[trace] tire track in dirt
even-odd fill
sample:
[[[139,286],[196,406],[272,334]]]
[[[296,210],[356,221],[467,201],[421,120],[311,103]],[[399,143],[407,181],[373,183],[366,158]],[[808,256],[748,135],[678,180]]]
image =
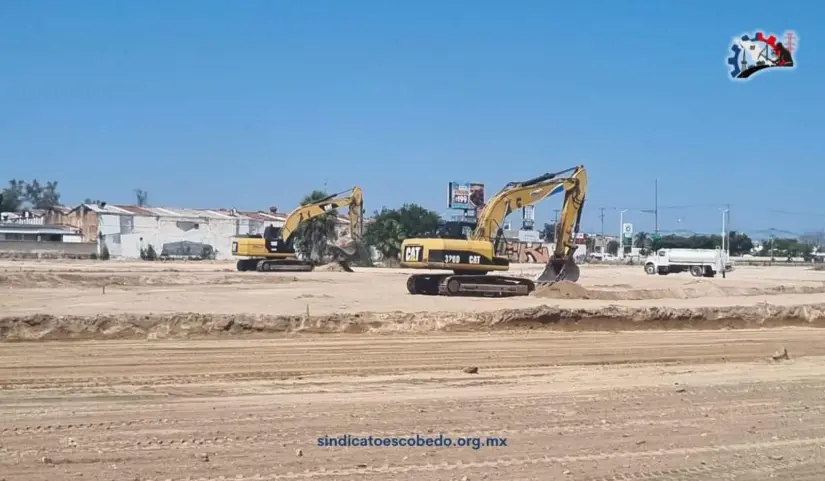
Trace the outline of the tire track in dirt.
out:
[[[603,480],[621,473],[625,478],[655,480],[721,479],[735,475],[747,481],[760,481],[772,472],[798,473],[797,479],[816,480],[814,466],[825,461],[819,442],[825,445],[825,341],[825,330],[783,330],[759,331],[613,334],[493,334],[427,337],[323,338],[308,352],[315,339],[268,341],[203,341],[6,344],[0,357],[0,379],[14,381],[14,388],[0,389],[0,438],[0,470],[9,479],[155,480],[298,479],[339,480],[395,480],[518,479]],[[507,437],[507,448],[320,448],[315,439],[344,433],[386,436],[437,435],[442,432],[451,436]],[[303,379],[273,380],[261,364],[282,361],[299,373],[304,365],[313,374]],[[788,345],[792,359],[781,363],[766,359],[780,345]],[[352,365],[339,370],[341,358],[357,356],[365,369]],[[165,385],[143,385],[154,373],[162,373]],[[478,375],[462,373],[461,366],[482,364]],[[212,369],[222,376],[228,368],[241,377],[202,376]],[[414,356],[394,356],[410,350],[430,358],[424,364]],[[47,389],[26,389],[44,381],[56,383]],[[608,364],[590,365],[609,350]],[[90,379],[101,384],[94,388],[77,387]],[[523,351],[530,359],[527,368],[517,355]],[[680,359],[679,364],[659,362],[672,356]],[[128,365],[134,382],[120,372]],[[452,367],[434,366],[433,358]],[[485,369],[483,362],[504,367]]]
[[[466,462],[400,466],[360,467],[341,469],[323,469],[265,475],[258,473],[252,476],[234,475],[235,480],[263,480],[318,479],[343,476],[357,476],[348,479],[356,479],[392,475],[394,479],[401,479],[397,475],[425,473],[439,474],[445,472],[481,469],[517,468],[527,466],[558,465],[586,462],[600,462],[618,459],[632,459],[652,457],[675,456],[683,457],[698,454],[735,453],[761,451],[778,448],[802,448],[821,444],[825,437],[755,444],[745,444],[669,450],[654,450],[631,453],[601,453],[589,455],[556,457],[549,456],[537,457],[524,456],[498,459],[494,461]],[[696,466],[657,470],[627,472],[587,479],[594,481],[611,481],[632,479],[651,480],[685,480],[711,474],[723,475],[729,479],[750,474],[764,475],[818,463],[816,459],[801,459],[785,461],[779,458],[775,460],[763,455],[763,460],[745,459],[729,460],[723,463],[701,464]],[[172,481],[226,481],[226,476],[219,477],[177,478]],[[150,478],[145,481],[164,481],[160,478],[155,479]]]

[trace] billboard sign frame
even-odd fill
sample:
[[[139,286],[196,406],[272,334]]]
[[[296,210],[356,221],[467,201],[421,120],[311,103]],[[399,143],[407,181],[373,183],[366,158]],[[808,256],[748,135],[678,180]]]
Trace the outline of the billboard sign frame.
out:
[[[472,210],[480,210],[484,204],[484,184],[471,182],[449,182],[448,187],[448,205],[450,209],[458,209],[467,211]]]

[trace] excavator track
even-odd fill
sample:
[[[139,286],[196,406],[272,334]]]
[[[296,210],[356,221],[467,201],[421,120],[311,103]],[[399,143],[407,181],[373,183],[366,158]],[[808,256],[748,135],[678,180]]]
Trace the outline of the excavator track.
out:
[[[314,269],[314,265],[307,262],[295,259],[242,259],[237,262],[237,270],[242,272],[245,271],[271,272],[309,272]]]
[[[571,257],[567,259],[554,259],[548,262],[543,272],[535,281],[528,279],[517,277],[491,275],[449,274],[416,274],[409,277],[407,281],[408,293],[416,295],[476,296],[493,297],[503,297],[526,296],[531,294],[537,286],[548,287],[558,282],[577,282],[580,276],[580,270]]]
[[[516,277],[489,275],[445,274],[416,274],[409,277],[407,281],[407,289],[410,294],[425,295],[468,296],[501,297],[526,296],[535,290],[535,283],[528,279]]]

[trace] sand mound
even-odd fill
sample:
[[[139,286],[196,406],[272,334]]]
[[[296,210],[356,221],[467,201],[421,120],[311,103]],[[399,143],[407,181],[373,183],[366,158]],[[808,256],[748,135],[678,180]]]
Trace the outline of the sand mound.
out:
[[[0,318],[0,341],[68,340],[75,339],[147,339],[222,336],[267,336],[300,333],[399,333],[445,331],[475,331],[541,329],[564,330],[608,330],[717,329],[792,326],[825,327],[825,304],[797,306],[762,305],[745,307],[681,309],[667,308],[628,308],[613,306],[601,309],[562,309],[546,306],[528,309],[513,309],[481,313],[454,313],[450,312],[420,313],[364,313],[312,316],[218,315],[191,313],[164,315],[106,315],[91,317],[38,315]]]
[[[563,299],[628,300],[665,299],[688,299],[710,297],[739,296],[755,296],[789,294],[804,294],[825,293],[825,283],[821,283],[809,285],[761,287],[743,287],[727,286],[706,282],[699,281],[694,284],[670,288],[650,289],[628,289],[610,290],[606,289],[586,288],[578,284],[564,281],[548,286],[540,286],[534,291],[533,295],[540,298]]]
[[[0,286],[23,288],[94,287],[111,286],[131,287],[146,286],[214,285],[242,284],[247,283],[274,283],[295,282],[299,280],[295,276],[271,274],[259,275],[254,273],[254,279],[247,275],[206,273],[200,274],[181,274],[172,272],[152,273],[147,275],[139,273],[76,273],[32,271],[0,273]]]
[[[343,265],[337,262],[333,262],[318,266],[313,271],[320,272],[352,272],[346,270]]]
[[[592,291],[578,284],[564,281],[558,282],[550,286],[546,286],[538,287],[534,293],[534,296],[542,298],[552,298],[556,299],[561,298],[588,299],[595,298],[593,294],[599,294],[605,291]]]

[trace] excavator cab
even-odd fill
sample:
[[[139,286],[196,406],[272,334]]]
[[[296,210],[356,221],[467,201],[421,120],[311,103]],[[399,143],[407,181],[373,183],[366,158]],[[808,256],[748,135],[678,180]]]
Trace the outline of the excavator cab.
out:
[[[292,242],[292,237],[285,242],[281,237],[282,228],[269,225],[264,230],[263,236],[265,244],[266,250],[271,253],[286,254],[294,254],[295,252],[294,246]]]
[[[434,237],[445,239],[470,239],[477,225],[477,221],[461,220],[457,221],[440,221]]]

